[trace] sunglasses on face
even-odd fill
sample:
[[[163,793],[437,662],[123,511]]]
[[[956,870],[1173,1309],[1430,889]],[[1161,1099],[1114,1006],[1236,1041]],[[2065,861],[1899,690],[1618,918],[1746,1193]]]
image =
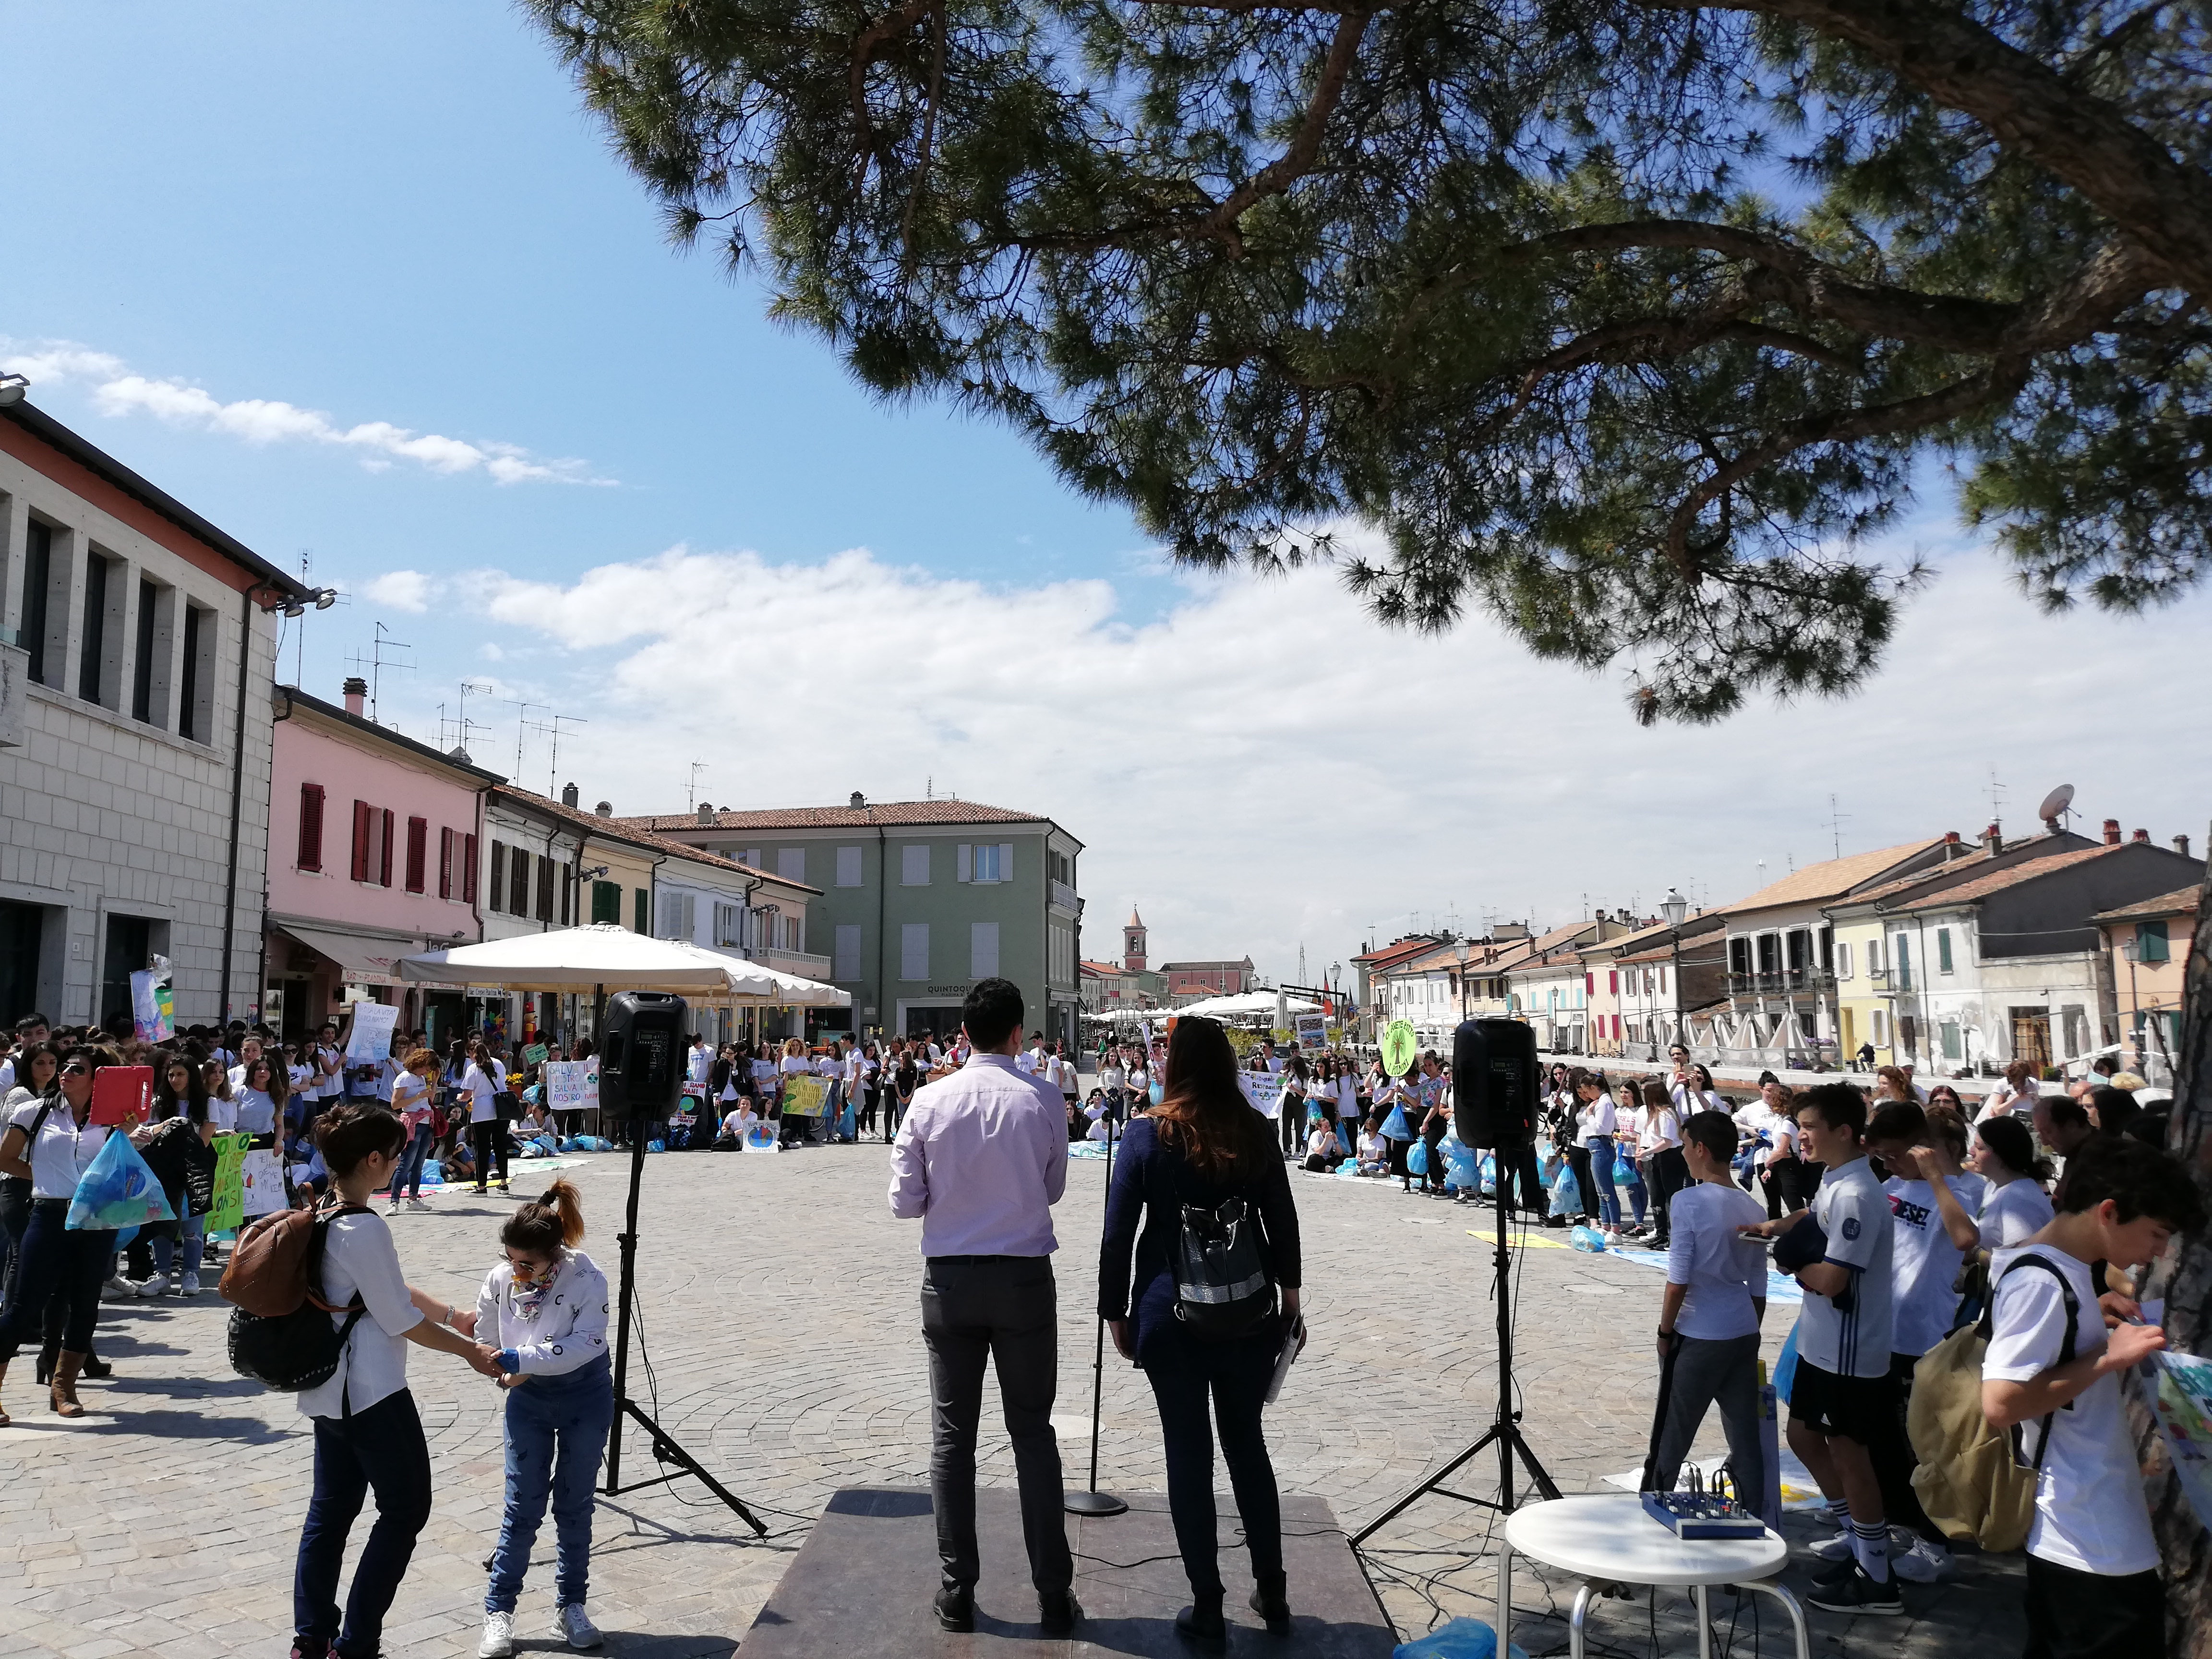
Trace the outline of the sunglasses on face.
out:
[[[72,1062],[60,1067],[62,1075],[91,1075],[92,1066],[81,1062]]]

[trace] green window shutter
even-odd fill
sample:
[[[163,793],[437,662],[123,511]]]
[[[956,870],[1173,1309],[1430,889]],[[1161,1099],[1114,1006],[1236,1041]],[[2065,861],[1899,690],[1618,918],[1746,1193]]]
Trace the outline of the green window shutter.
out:
[[[1949,929],[1938,929],[1937,935],[1939,968],[1942,972],[1948,973],[1954,970],[1951,935]]]
[[[2162,919],[2137,924],[2138,959],[2144,963],[2165,963],[2171,960],[2168,922]]]
[[[620,923],[621,890],[619,884],[604,880],[594,880],[592,884],[592,904],[591,921],[595,923]]]
[[[632,930],[641,934],[649,934],[651,931],[649,909],[650,897],[648,890],[640,889],[635,890],[634,898]]]

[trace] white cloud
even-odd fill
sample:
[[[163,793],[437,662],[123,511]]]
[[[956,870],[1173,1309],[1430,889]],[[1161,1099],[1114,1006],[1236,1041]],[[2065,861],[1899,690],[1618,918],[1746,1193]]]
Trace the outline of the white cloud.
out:
[[[1102,579],[1005,588],[896,567],[860,550],[808,564],[680,548],[556,582],[483,571],[462,580],[463,613],[557,643],[571,672],[519,693],[591,721],[562,738],[562,775],[627,812],[680,810],[690,761],[707,758],[717,804],[759,806],[915,798],[933,777],[939,791],[1050,815],[1085,842],[1086,953],[1109,956],[1131,902],[1140,903],[1159,957],[1251,954],[1271,974],[1293,975],[1303,942],[1310,971],[1431,915],[1477,928],[1485,912],[1541,925],[1633,902],[1650,913],[1669,885],[1717,903],[1832,852],[1829,794],[1836,794],[1845,851],[1985,823],[1990,765],[2008,786],[2008,830],[2033,829],[2031,807],[2053,783],[2076,782],[2083,814],[2197,835],[2209,809],[2192,702],[2139,672],[2212,652],[2212,599],[2142,620],[2037,615],[1985,555],[1966,549],[1911,611],[1876,681],[1852,700],[1753,709],[1718,727],[1638,729],[1619,684],[1539,662],[1486,619],[1435,640],[1379,629],[1324,571],[1200,584],[1158,621],[1131,626]],[[545,787],[542,747],[524,781]]]
[[[408,568],[385,573],[366,582],[362,591],[369,602],[383,607],[417,614],[427,611],[430,591],[430,579],[423,573]]]
[[[219,433],[258,445],[298,441],[355,450],[369,470],[383,471],[397,460],[411,461],[437,474],[452,475],[480,471],[502,485],[529,482],[609,485],[614,481],[592,477],[585,461],[538,458],[515,444],[420,434],[381,420],[343,426],[324,413],[279,400],[249,398],[224,403],[206,391],[179,378],[155,379],[131,371],[119,357],[64,342],[44,342],[0,356],[0,369],[24,374],[36,389],[44,383],[87,382],[98,412],[114,418],[143,412],[170,424]]]

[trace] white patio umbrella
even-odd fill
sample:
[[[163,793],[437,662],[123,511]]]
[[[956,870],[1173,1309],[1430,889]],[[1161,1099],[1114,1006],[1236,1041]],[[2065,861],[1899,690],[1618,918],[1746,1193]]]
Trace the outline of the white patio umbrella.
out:
[[[769,970],[751,963],[682,941],[655,939],[609,922],[422,952],[398,959],[398,969],[401,980],[495,987],[509,991],[591,992],[599,988],[668,992],[696,998],[772,998],[778,988]]]
[[[1207,998],[1170,1011],[1176,1014],[1231,1019],[1266,1015],[1321,1012],[1319,1005],[1306,1000],[1280,996],[1275,992],[1256,992]]]
[[[782,1007],[851,1006],[852,994],[832,985],[784,972],[755,962],[740,962],[737,965],[750,974],[760,975],[771,982],[770,989],[757,993],[741,993],[702,999],[712,1003],[738,1006]]]

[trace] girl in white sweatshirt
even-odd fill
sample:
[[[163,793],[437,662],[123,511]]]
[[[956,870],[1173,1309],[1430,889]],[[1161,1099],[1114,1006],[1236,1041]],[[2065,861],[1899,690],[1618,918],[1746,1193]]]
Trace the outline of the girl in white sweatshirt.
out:
[[[557,1533],[554,1638],[577,1650],[598,1647],[602,1638],[585,1611],[595,1478],[614,1415],[614,1400],[607,1339],[610,1296],[605,1273],[576,1247],[585,1235],[578,1189],[567,1179],[556,1179],[536,1202],[522,1205],[501,1228],[504,1260],[489,1272],[479,1294],[472,1334],[497,1351],[506,1398],[505,1511],[486,1597],[481,1659],[501,1659],[513,1651],[514,1614],[537,1534],[550,1500]]]

